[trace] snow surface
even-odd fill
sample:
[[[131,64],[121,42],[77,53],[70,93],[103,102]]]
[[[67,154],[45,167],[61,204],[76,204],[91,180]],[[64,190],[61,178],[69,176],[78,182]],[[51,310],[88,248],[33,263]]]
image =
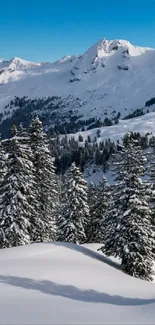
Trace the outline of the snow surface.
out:
[[[72,137],[74,137],[77,141],[80,133],[81,134],[83,138],[84,142],[87,138],[89,134],[92,140],[97,136],[97,130],[100,129],[101,133],[99,134],[101,134],[99,138],[97,138],[97,142],[104,141],[110,138],[112,142],[113,141],[121,140],[126,133],[130,131],[137,132],[138,132],[142,135],[144,135],[147,133],[151,134],[155,134],[155,112],[152,112],[139,117],[134,118],[125,120],[120,120],[118,124],[112,126],[96,128],[81,132],[79,132],[72,134],[68,134],[68,139]]]
[[[154,324],[155,316],[155,284],[130,277],[122,272],[118,263],[109,259],[94,251],[101,246],[94,244],[79,246],[67,243],[46,243],[42,244],[34,244],[21,247],[6,249],[0,251],[0,263],[1,267],[0,278],[0,290],[1,294],[0,307],[0,324]]]
[[[134,110],[145,106],[145,102],[155,96],[155,50],[148,48],[137,47],[124,40],[110,40],[102,39],[95,44],[82,55],[74,56],[67,56],[53,63],[36,63],[23,60],[17,57],[9,61],[0,60],[0,98],[8,96],[14,97],[15,95],[20,97],[27,96],[34,98],[48,96],[60,96],[70,104],[70,108],[75,109],[72,106],[71,99],[77,100],[80,105],[79,110],[79,114],[82,112],[85,118],[97,116],[103,119],[107,116],[111,117],[115,115],[114,111],[121,112],[121,118]]]

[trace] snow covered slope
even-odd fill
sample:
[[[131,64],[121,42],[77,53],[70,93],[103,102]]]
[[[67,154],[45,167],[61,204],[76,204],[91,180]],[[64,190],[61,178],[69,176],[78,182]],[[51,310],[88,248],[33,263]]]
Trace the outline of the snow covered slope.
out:
[[[73,244],[61,243],[48,243],[46,244],[37,244],[2,250],[0,252],[0,263],[1,267],[0,278],[0,291],[1,295],[0,304],[0,324],[154,324],[155,314],[155,284],[133,278],[121,272],[119,265],[93,251],[97,249],[98,245],[77,246]]]
[[[111,117],[116,115],[119,111],[122,117],[138,108],[144,107],[146,101],[155,96],[155,50],[148,48],[143,48],[135,46],[124,40],[118,40],[108,41],[103,38],[82,55],[78,56],[67,56],[53,63],[35,63],[26,61],[19,58],[15,58],[9,61],[0,60],[0,102],[6,98],[13,98],[15,95],[20,97],[27,96],[33,98],[47,96],[59,96],[72,105],[74,99],[80,103],[79,114],[81,110],[85,118],[93,117],[97,116],[103,118],[107,115]]]
[[[124,135],[128,132],[138,132],[142,135],[146,135],[148,133],[154,135],[155,135],[155,112],[152,112],[139,117],[134,118],[125,120],[120,120],[118,124],[108,127],[103,127],[91,129],[86,131],[82,131],[72,134],[68,134],[68,139],[72,137],[74,137],[77,141],[80,133],[82,136],[84,141],[86,140],[89,135],[93,141],[94,137],[96,137],[98,128],[100,131],[100,136],[101,137],[97,138],[97,142],[104,141],[110,138],[112,142],[113,141],[115,142],[122,139]]]

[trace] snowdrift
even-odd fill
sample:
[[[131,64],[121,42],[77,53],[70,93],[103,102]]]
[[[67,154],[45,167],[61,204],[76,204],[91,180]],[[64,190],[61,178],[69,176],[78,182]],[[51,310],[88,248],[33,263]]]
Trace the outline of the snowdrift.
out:
[[[21,247],[6,249],[0,251],[0,291],[1,295],[0,304],[0,324],[154,324],[155,318],[155,284],[129,277],[121,271],[119,264],[95,252],[100,245],[93,245],[93,244],[81,246],[65,243],[45,243],[43,244],[34,244]]]

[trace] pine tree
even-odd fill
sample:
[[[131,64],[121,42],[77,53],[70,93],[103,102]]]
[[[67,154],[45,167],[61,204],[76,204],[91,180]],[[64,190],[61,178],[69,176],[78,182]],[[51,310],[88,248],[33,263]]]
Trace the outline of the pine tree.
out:
[[[28,133],[26,129],[27,128],[24,128],[22,123],[20,123],[18,130],[18,135],[21,137],[23,137],[23,139],[28,137]]]
[[[6,158],[7,160],[7,155],[4,145],[4,140],[3,142],[0,138],[0,188],[4,179],[4,175],[6,174],[7,169]]]
[[[91,182],[88,187],[88,201],[90,217],[90,222],[89,226],[88,233],[89,242],[91,243],[95,241],[94,238],[96,233],[95,228],[96,230],[96,212],[97,206],[96,202],[97,202],[98,189],[96,185],[92,182]]]
[[[58,225],[57,240],[62,241],[66,241],[76,243],[82,243],[86,242],[87,238],[87,228],[90,221],[89,216],[89,209],[87,199],[88,201],[87,193],[88,189],[87,186],[87,182],[83,178],[81,173],[78,167],[77,168],[74,162],[69,169],[67,174],[62,188],[61,203],[61,208],[60,213],[58,219]]]
[[[32,204],[34,198],[32,188],[34,187],[34,183],[31,159],[31,151],[27,145],[23,145],[22,138],[16,136],[16,128],[14,127],[13,131],[14,136],[9,140],[3,141],[3,145],[6,149],[7,153],[7,157],[5,160],[5,172],[2,179],[0,189],[0,247],[2,248],[15,246],[22,245],[30,243],[30,237],[29,233],[30,225],[30,218],[34,212]]]
[[[59,182],[60,186],[60,190],[59,188],[60,195],[58,212],[57,223],[57,241],[66,242],[71,242],[76,243],[76,230],[75,226],[70,217],[69,211],[68,208],[69,204],[68,197],[68,191],[67,193],[68,187],[68,180],[67,175],[65,175],[63,180],[63,182],[61,178]]]
[[[153,136],[150,140],[150,147],[148,152],[147,153],[148,163],[147,168],[147,172],[150,178],[151,183],[150,190],[150,195],[151,207],[153,214],[152,221],[154,226],[155,224],[155,137]]]
[[[46,136],[43,130],[42,123],[37,116],[31,122],[29,130],[30,142],[33,154],[34,159],[33,161],[35,169],[35,178],[37,186],[37,193],[39,205],[38,210],[39,217],[33,219],[32,235],[34,241],[44,241],[55,240],[56,231],[55,226],[55,222],[57,207],[58,196],[57,185],[57,180],[54,166],[53,162],[53,158],[51,154]]]
[[[154,235],[152,229],[152,224],[151,222],[152,214],[149,206],[147,192],[147,184],[144,183],[141,178],[145,170],[144,166],[146,162],[146,158],[144,156],[141,148],[137,145],[137,141],[133,139],[128,135],[129,138],[126,146],[114,156],[114,168],[116,185],[114,186],[113,193],[113,201],[111,207],[108,212],[104,224],[105,228],[104,245],[101,249],[107,256],[112,255],[121,258],[123,269],[129,274],[136,277],[140,277],[142,279],[151,280],[153,272],[152,267],[152,260],[154,257],[152,250],[152,246],[154,246]]]
[[[90,242],[102,243],[104,239],[104,221],[107,211],[109,207],[110,200],[111,198],[110,187],[107,183],[107,181],[106,177],[103,177],[98,186],[91,185],[90,188],[89,199],[90,209],[91,227],[91,231]]]

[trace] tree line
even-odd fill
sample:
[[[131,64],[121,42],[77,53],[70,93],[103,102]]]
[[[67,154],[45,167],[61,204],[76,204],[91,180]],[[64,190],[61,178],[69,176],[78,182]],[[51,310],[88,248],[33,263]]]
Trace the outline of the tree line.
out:
[[[119,139],[117,142],[111,141],[110,138],[104,141],[100,138],[101,134],[100,129],[97,129],[96,135],[92,138],[89,134],[85,139],[80,132],[77,141],[72,135],[69,139],[67,135],[63,136],[58,136],[54,138],[50,138],[50,146],[55,159],[54,165],[56,169],[57,174],[65,173],[74,161],[83,173],[85,168],[89,165],[100,166],[103,170],[104,174],[109,168],[110,162],[112,155],[121,149]],[[137,140],[140,146],[144,149],[149,148],[151,139],[148,138],[148,134],[143,136],[138,132],[131,132],[132,138]],[[125,139],[124,137],[123,142],[125,146]]]
[[[10,137],[10,129],[13,124],[19,126],[22,121],[24,127],[28,128],[31,119],[36,115],[40,116],[40,118],[45,128],[48,129],[48,134],[50,137],[54,137],[65,134],[74,133],[104,126],[110,126],[119,123],[119,119],[122,113],[113,111],[109,117],[106,109],[104,113],[105,117],[101,120],[101,118],[93,117],[86,119],[85,120],[83,115],[78,113],[79,108],[83,106],[80,102],[80,98],[68,98],[68,104],[60,97],[56,96],[40,98],[31,99],[26,96],[20,98],[16,96],[4,107],[4,111],[0,113],[0,133],[3,138]],[[74,109],[70,109],[70,107],[74,107]],[[67,106],[69,108],[66,110]]]

